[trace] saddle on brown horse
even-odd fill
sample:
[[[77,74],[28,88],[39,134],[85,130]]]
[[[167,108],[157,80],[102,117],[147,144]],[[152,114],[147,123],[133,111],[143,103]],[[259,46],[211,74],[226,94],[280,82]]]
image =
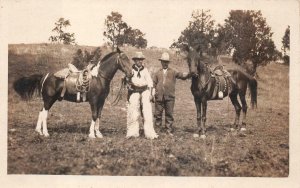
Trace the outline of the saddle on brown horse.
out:
[[[230,81],[232,81],[231,74],[224,69],[222,65],[220,65],[211,70],[211,77],[215,79],[216,80],[216,84],[212,95],[211,98],[216,100],[217,99],[222,100],[225,95],[226,97],[225,93],[228,94],[231,86]]]
[[[80,102],[80,99],[81,97],[83,102],[86,101],[86,93],[89,91],[90,87],[90,83],[92,76],[89,68],[87,68],[81,71],[72,72],[72,71],[68,69],[64,69],[54,74],[54,76],[61,78],[64,78],[64,86],[61,93],[60,97],[63,98],[66,91],[70,94],[77,94],[77,102]]]

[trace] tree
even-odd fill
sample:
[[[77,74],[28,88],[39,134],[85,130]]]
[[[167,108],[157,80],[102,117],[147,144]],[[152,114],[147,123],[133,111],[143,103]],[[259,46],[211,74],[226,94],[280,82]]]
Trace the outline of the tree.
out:
[[[130,29],[130,31],[129,29],[127,33],[126,31],[127,36],[125,37],[127,38],[126,43],[127,44],[134,46],[138,48],[143,48],[147,47],[147,41],[148,40],[144,39],[145,34],[143,33],[138,29]]]
[[[112,47],[117,46],[123,46],[124,44],[128,44],[137,47],[145,48],[147,45],[147,40],[144,38],[145,34],[143,33],[138,29],[134,29],[125,22],[122,20],[122,16],[120,13],[116,12],[111,12],[111,15],[108,15],[105,21],[105,30],[103,34],[108,40],[108,44],[112,46]]]
[[[290,26],[288,26],[282,39],[283,49],[284,53],[286,53],[286,51],[290,50]]]
[[[65,28],[69,26],[71,26],[70,21],[63,18],[59,18],[59,20],[55,23],[55,27],[52,30],[52,32],[56,33],[56,35],[52,36],[49,37],[49,41],[53,42],[57,42],[59,43],[63,42],[63,44],[76,44],[75,41],[75,34],[73,33],[69,33],[64,31]]]
[[[290,26],[288,26],[282,39],[282,45],[283,43],[282,49],[284,54],[283,58],[285,63],[289,63],[289,59],[290,43]]]
[[[233,50],[233,60],[238,64],[242,64],[249,60],[253,62],[253,70],[250,74],[254,75],[258,66],[266,64],[276,58],[277,54],[276,48],[272,38],[273,33],[271,32],[271,28],[267,25],[266,20],[262,15],[260,11],[238,10],[230,11],[228,19],[225,19],[225,23],[223,29],[226,34],[224,40],[226,41],[228,50],[231,51]]]
[[[106,19],[105,20],[106,31],[104,31],[103,35],[108,39],[108,43],[112,46],[114,47],[116,45],[118,46],[123,44],[123,42],[121,39],[121,34],[122,36],[127,28],[128,30],[128,26],[122,19],[122,15],[117,12],[111,12],[111,15],[108,15]]]
[[[201,56],[203,52],[208,52],[207,49],[212,46],[211,45],[214,35],[215,37],[214,22],[215,22],[210,14],[210,10],[205,10],[201,9],[203,10],[196,10],[192,12],[192,21],[190,21],[188,27],[183,31],[182,31],[180,36],[177,41],[177,42],[172,43],[171,48],[183,48],[183,46],[187,44],[187,45],[192,47],[198,50]]]

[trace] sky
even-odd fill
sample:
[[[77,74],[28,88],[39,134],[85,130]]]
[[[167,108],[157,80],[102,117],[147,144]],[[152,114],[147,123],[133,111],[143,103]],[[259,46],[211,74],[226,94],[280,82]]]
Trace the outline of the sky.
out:
[[[54,27],[54,23],[61,17],[70,20],[71,25],[66,31],[75,33],[76,42],[80,45],[101,46],[105,41],[103,35],[105,18],[113,11],[121,13],[124,21],[134,28],[137,28],[146,34],[145,37],[148,42],[148,47],[152,46],[168,48],[174,40],[177,40],[181,32],[187,27],[191,17],[192,11],[198,9],[210,9],[213,19],[218,23],[223,24],[225,19],[229,16],[229,11],[236,9],[261,10],[263,15],[274,33],[273,39],[278,49],[282,46],[281,40],[287,27],[292,21],[296,11],[293,11],[298,4],[294,1],[283,0],[253,1],[225,0],[227,1],[213,0],[149,0],[116,0],[112,1],[104,0],[54,0],[50,1],[36,0],[6,0],[1,3],[2,14],[1,25],[7,33],[7,41],[9,44],[24,43],[34,43],[49,42],[48,38],[55,33],[50,32]]]

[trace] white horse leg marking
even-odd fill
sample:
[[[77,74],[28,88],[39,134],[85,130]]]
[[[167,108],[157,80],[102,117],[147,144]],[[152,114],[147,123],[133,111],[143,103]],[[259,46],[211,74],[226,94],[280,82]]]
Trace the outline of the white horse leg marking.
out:
[[[99,129],[100,125],[100,118],[97,118],[95,126],[96,137],[99,138],[103,138],[103,136]]]
[[[96,138],[95,135],[95,131],[94,133],[95,127],[95,122],[96,121],[92,120],[89,131],[90,132],[89,135],[90,138]]]
[[[43,133],[44,136],[47,137],[49,136],[47,128],[47,121],[48,111],[43,108],[42,115],[42,119]]]
[[[41,135],[43,135],[42,131],[41,131],[43,119],[42,120],[43,112],[44,111],[40,111],[39,114],[37,123],[35,131],[39,133]]]

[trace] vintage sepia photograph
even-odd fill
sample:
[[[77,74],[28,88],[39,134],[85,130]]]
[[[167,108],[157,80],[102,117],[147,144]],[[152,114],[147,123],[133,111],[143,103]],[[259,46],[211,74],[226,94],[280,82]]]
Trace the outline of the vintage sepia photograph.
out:
[[[282,182],[289,182],[288,187],[296,187],[295,174],[300,164],[290,165],[299,155],[290,148],[300,147],[293,134],[298,133],[294,120],[299,100],[295,100],[294,84],[298,82],[296,67],[299,62],[299,2],[291,0],[249,1],[159,0],[155,1],[59,0],[48,1],[30,0],[1,1],[1,54],[6,62],[7,80],[1,90],[8,107],[3,106],[3,144],[3,177],[6,187],[18,187],[24,185],[40,186],[84,187],[84,181],[92,181],[86,186],[93,187],[105,181],[108,188],[119,182],[117,187],[128,186],[135,187],[152,186],[163,187],[185,185],[195,187],[205,184],[210,187],[217,186],[226,181],[246,181],[245,186],[274,183],[274,187],[282,187]],[[129,178],[123,185],[119,178]],[[197,182],[192,185],[189,178]],[[41,181],[31,183],[41,177]]]

